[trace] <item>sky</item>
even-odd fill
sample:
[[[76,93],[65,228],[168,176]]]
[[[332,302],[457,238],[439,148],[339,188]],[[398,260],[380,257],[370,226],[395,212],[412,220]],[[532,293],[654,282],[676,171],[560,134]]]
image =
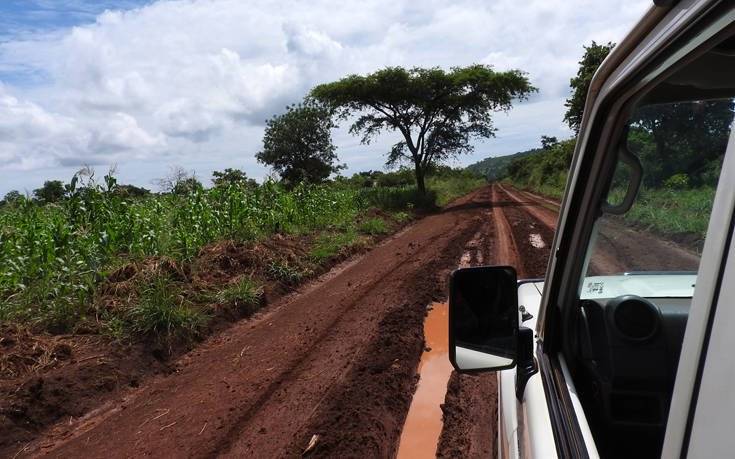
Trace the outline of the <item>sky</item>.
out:
[[[113,164],[121,182],[156,189],[152,183],[178,165],[208,183],[212,171],[230,167],[242,169],[258,180],[271,172],[256,161],[266,119],[284,111],[286,105],[300,101],[313,86],[352,74],[366,74],[388,66],[453,67],[478,63],[493,66],[494,70],[523,69],[539,92],[506,113],[495,113],[496,138],[475,142],[475,151],[451,164],[460,167],[482,159],[537,147],[542,134],[564,138],[572,135],[562,120],[571,77],[575,74],[585,43],[619,41],[652,4],[651,0],[450,0],[314,0],[297,2],[249,0],[0,0],[0,196],[13,189],[28,193],[50,178],[68,181],[81,166],[90,165],[102,175]],[[398,137],[388,132],[366,147],[343,126],[332,133],[340,161],[348,166],[345,173],[384,168],[385,156]]]

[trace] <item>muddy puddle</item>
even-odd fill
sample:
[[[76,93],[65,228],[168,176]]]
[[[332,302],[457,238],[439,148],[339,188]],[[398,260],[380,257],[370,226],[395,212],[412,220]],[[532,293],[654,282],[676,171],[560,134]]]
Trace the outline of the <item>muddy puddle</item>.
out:
[[[442,412],[440,406],[444,401],[447,385],[452,369],[451,365],[448,359],[448,308],[447,303],[433,303],[424,323],[424,334],[426,342],[426,349],[422,354],[418,369],[420,379],[411,404],[401,436],[397,455],[398,459],[419,458],[436,458],[436,447],[442,428]]]

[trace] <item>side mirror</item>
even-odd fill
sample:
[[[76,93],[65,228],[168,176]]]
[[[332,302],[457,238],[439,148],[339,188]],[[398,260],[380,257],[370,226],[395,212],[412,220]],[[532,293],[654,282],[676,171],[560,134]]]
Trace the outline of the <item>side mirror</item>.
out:
[[[466,372],[489,370],[501,370],[515,367],[517,361],[519,321],[517,290],[517,275],[514,268],[506,266],[486,266],[454,270],[450,278],[449,311],[449,351],[450,361],[456,370]]]

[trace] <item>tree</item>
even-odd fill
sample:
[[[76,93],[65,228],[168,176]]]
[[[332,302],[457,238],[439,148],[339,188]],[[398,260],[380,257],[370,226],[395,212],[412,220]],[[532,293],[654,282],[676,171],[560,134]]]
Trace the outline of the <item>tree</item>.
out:
[[[180,166],[172,166],[168,175],[162,178],[154,180],[154,182],[163,192],[181,195],[188,194],[196,190],[201,190],[203,187],[201,183],[196,177],[195,173],[190,173]]]
[[[59,201],[65,197],[66,191],[63,182],[59,180],[52,180],[50,181],[45,181],[42,187],[34,190],[33,194],[36,199],[43,203],[53,203]]]
[[[212,175],[213,175],[212,181],[215,187],[228,186],[230,185],[235,186],[240,186],[250,188],[254,188],[258,186],[257,182],[255,180],[248,178],[245,172],[238,169],[227,168],[223,171],[213,171]]]
[[[554,146],[558,143],[558,139],[554,136],[550,136],[542,135],[541,138],[541,143],[542,149],[547,150],[551,149]]]
[[[331,129],[336,127],[333,121],[330,110],[312,100],[305,100],[304,102],[286,107],[286,112],[267,121],[263,142],[263,150],[256,154],[258,161],[272,167],[289,186],[302,182],[319,183],[344,167],[336,164],[337,158],[331,136]]]
[[[18,191],[16,190],[11,190],[5,195],[2,201],[0,201],[0,204],[4,205],[8,204],[9,205],[19,201],[25,197]]]
[[[639,108],[633,116],[629,138],[630,149],[640,158],[645,170],[644,183],[649,186],[661,186],[669,177],[683,172],[692,179],[692,184],[697,186],[706,181],[705,176],[714,163],[719,165],[726,149],[734,114],[735,105],[731,99],[691,102],[683,102],[649,105]]]
[[[425,175],[430,167],[447,159],[473,150],[471,143],[472,138],[488,138],[494,136],[495,130],[492,123],[492,112],[510,110],[514,99],[524,99],[536,89],[530,84],[524,73],[518,70],[495,72],[490,66],[474,65],[447,71],[437,68],[421,68],[405,69],[401,67],[386,68],[365,76],[352,75],[335,82],[320,85],[311,90],[311,96],[332,108],[340,118],[357,117],[350,129],[351,134],[362,134],[362,142],[366,144],[384,130],[400,132],[404,139],[392,146],[387,162],[390,166],[406,160],[413,165],[416,184],[421,194],[426,194]]]
[[[565,103],[567,110],[563,119],[575,133],[578,133],[580,128],[583,117],[583,112],[591,80],[598,68],[615,45],[611,41],[604,45],[599,45],[594,41],[588,46],[583,46],[585,51],[583,56],[579,63],[579,68],[576,76],[570,79],[570,85],[572,93]]]
[[[123,184],[115,186],[114,192],[124,198],[141,198],[150,195],[150,190],[130,184]]]

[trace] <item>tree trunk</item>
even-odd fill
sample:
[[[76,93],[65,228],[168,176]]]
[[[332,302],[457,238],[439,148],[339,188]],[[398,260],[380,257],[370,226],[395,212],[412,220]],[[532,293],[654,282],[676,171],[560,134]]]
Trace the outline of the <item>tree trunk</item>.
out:
[[[421,195],[426,195],[425,180],[425,172],[420,164],[415,164],[415,173],[417,188]]]

